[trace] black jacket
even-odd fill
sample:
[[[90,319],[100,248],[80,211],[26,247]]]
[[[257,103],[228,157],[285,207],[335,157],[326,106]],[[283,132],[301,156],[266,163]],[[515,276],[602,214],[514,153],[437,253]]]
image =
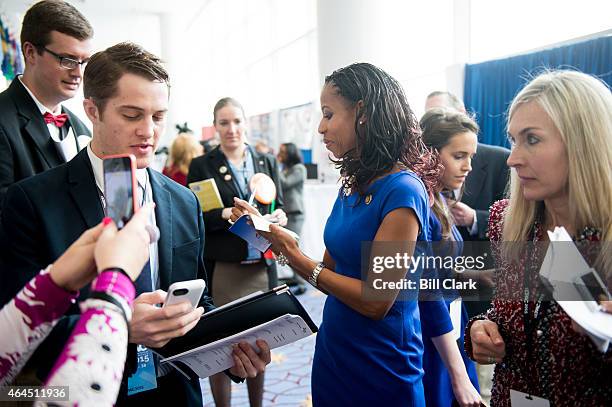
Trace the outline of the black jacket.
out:
[[[509,168],[506,162],[511,151],[502,147],[494,146],[478,143],[477,152],[472,162],[472,170],[468,175],[465,184],[465,188],[461,201],[476,211],[478,235],[473,237],[469,235],[467,228],[463,227],[458,227],[465,241],[484,240],[488,240],[486,234],[488,223],[489,211],[489,207],[496,201],[503,198],[509,179]]]
[[[46,124],[36,104],[18,78],[15,78],[7,89],[0,94],[0,207],[1,207],[8,187],[18,181],[62,164],[65,162],[51,138]],[[84,135],[90,136],[90,130],[71,112],[63,106],[62,111],[68,115],[68,121],[73,130],[75,136]]]
[[[206,225],[206,244],[204,255],[207,260],[216,261],[238,262],[246,259],[248,254],[247,244],[244,240],[228,231],[230,224],[221,217],[222,209],[216,209],[204,213],[204,218]],[[234,207],[233,198],[241,196],[234,182],[230,167],[221,149],[217,147],[205,155],[192,160],[189,170],[187,181],[189,183],[213,178],[218,188],[224,207]],[[279,178],[277,160],[270,154],[261,154],[249,147],[254,164],[255,173],[265,173],[273,179],[277,189],[276,210],[283,207],[282,193]],[[259,211],[263,214],[270,213],[271,205],[258,205]],[[231,179],[225,180],[227,174],[231,174]],[[225,172],[221,171],[224,166]]]

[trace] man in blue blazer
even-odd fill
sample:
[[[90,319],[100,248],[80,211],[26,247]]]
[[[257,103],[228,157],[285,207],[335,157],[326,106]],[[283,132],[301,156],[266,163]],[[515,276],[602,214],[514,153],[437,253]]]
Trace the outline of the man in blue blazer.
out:
[[[136,283],[137,294],[130,323],[130,343],[152,348],[162,347],[172,339],[184,335],[193,328],[204,311],[213,308],[209,295],[204,295],[198,308],[194,310],[184,304],[162,308],[156,305],[163,303],[169,286],[173,282],[207,277],[203,261],[204,226],[200,206],[192,192],[149,168],[165,126],[169,91],[169,78],[159,59],[137,45],[130,43],[121,43],[93,55],[85,71],[84,108],[93,125],[93,137],[89,146],[66,164],[15,184],[8,190],[0,227],[0,241],[6,266],[2,271],[4,280],[12,283],[2,300],[6,302],[26,281],[56,258],[86,229],[99,223],[104,215],[104,183],[102,157],[117,154],[134,154],[137,162],[138,199],[142,202],[154,202],[156,206],[151,221],[160,229],[160,240],[150,245],[150,260],[143,273],[148,277],[143,284]],[[202,405],[201,392],[198,379],[187,380],[175,370],[165,371],[156,363],[151,367],[157,378],[146,385],[150,390],[128,396],[125,385],[119,396],[117,405]],[[240,347],[233,352],[238,361],[228,372],[232,378],[252,377],[263,371],[270,359],[269,348],[262,341],[259,355],[249,346]],[[41,375],[55,362],[47,355],[58,355],[53,350],[70,332],[71,317],[65,317],[37,353],[47,358],[38,357]],[[135,352],[130,352],[128,358],[135,358]]]

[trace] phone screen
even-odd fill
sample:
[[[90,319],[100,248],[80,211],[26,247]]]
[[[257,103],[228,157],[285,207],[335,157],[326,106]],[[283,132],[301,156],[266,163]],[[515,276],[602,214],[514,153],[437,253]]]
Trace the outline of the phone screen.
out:
[[[130,157],[121,157],[119,158],[111,158],[103,160],[104,168],[104,185],[105,187],[104,196],[106,203],[105,211],[107,216],[112,218],[116,225],[120,230],[130,220],[134,213],[134,195],[132,179],[132,169]]]
[[[594,300],[598,302],[610,300],[609,295],[606,288],[602,284],[601,282],[593,272],[579,276],[582,282]]]

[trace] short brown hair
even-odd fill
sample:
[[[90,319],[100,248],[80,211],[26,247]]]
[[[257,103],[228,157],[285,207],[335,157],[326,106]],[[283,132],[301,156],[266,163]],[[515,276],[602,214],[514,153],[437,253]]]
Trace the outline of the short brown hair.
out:
[[[87,19],[72,5],[62,0],[43,0],[33,5],[26,13],[24,17],[20,37],[22,46],[27,42],[29,42],[37,47],[41,53],[41,48],[49,44],[50,40],[50,32],[57,31],[82,41],[93,37],[94,31]]]
[[[102,112],[108,99],[116,95],[118,81],[125,73],[129,73],[140,76],[152,81],[165,83],[170,89],[169,76],[158,57],[136,44],[129,42],[122,42],[95,54],[91,57],[84,71],[83,85],[84,97],[92,99],[98,108]]]

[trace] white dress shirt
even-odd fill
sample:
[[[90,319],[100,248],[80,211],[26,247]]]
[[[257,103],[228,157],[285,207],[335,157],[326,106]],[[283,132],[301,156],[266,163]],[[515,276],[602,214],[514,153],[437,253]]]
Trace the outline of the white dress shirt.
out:
[[[146,169],[136,169],[136,175],[138,186],[137,198],[139,203],[149,203],[153,202],[152,188],[149,179],[149,175]],[[95,155],[90,146],[88,144],[87,151],[93,170],[96,184],[101,194],[102,203],[104,208],[106,205],[103,197],[104,191],[104,183],[103,160]],[[153,242],[149,246],[152,286],[155,290],[160,288],[158,249],[157,242]],[[152,211],[149,224],[156,225],[155,211]],[[146,192],[145,196],[143,202],[143,192]]]
[[[61,141],[60,136],[60,129],[53,123],[47,123],[46,125],[51,138],[54,142],[60,153],[63,157],[65,161],[70,161],[78,152],[78,146],[76,137],[71,126],[69,128],[65,138]],[[22,80],[22,75],[18,76],[21,83],[33,100],[40,111],[41,115],[43,115],[48,112],[54,115],[61,114],[61,105],[59,105],[57,111],[51,111],[40,102]]]

